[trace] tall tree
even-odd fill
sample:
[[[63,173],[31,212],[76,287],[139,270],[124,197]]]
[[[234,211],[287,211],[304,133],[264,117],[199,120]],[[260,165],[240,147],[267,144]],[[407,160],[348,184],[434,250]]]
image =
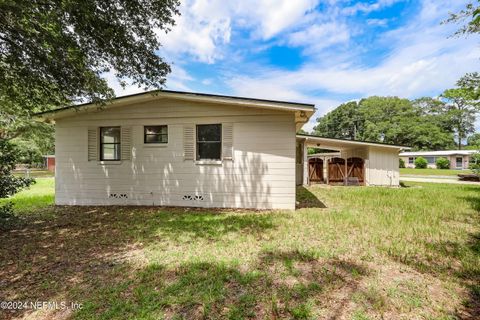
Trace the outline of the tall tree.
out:
[[[362,133],[363,121],[359,112],[359,107],[357,101],[353,101],[342,104],[324,116],[317,119],[318,124],[314,128],[314,132],[318,135],[334,138],[353,139],[357,139]]]
[[[16,125],[29,117],[32,113],[78,101],[88,100],[96,103],[113,97],[114,93],[102,76],[110,70],[125,85],[127,80],[140,87],[149,88],[161,88],[170,69],[169,65],[157,54],[160,44],[157,34],[161,32],[168,32],[174,23],[174,17],[178,12],[179,0],[87,0],[83,1],[63,0],[6,0],[0,2],[0,104],[2,111],[1,117],[8,122],[12,130],[21,129],[21,125]],[[1,134],[8,138],[4,131]]]
[[[440,150],[452,147],[454,143],[451,125],[445,115],[447,111],[444,103],[435,99],[424,98],[413,101],[396,97],[379,97],[375,96],[363,99],[358,102],[351,102],[341,105],[317,120],[319,124],[314,128],[315,133],[322,136],[390,143],[410,146],[417,150],[426,150],[431,149]]]
[[[457,147],[460,151],[462,147],[462,141],[466,138],[468,134],[475,131],[474,122],[475,124],[476,114],[480,110],[480,105],[478,99],[473,91],[463,88],[447,89],[441,96],[447,101],[449,119],[455,131],[457,139]]]

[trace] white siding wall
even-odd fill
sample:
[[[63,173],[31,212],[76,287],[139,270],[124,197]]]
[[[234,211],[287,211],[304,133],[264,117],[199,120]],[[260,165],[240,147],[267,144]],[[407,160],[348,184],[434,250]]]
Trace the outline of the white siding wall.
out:
[[[140,105],[124,106],[58,120],[56,124],[56,203],[62,205],[155,205],[178,206],[267,208],[295,209],[295,126],[293,113],[231,106],[214,105],[166,100],[159,100]],[[233,142],[234,154],[233,161],[224,160],[220,165],[202,165],[183,158],[183,124],[233,123]],[[116,164],[102,164],[98,161],[87,161],[87,128],[99,126],[127,126],[132,128],[132,159]],[[168,146],[143,145],[143,125],[168,125]],[[109,197],[111,193],[126,194],[128,199],[117,199]],[[184,195],[202,196],[204,200],[183,200]]]
[[[367,185],[390,186],[399,186],[399,157],[397,151],[388,149],[371,147],[369,150],[369,156],[366,164]]]

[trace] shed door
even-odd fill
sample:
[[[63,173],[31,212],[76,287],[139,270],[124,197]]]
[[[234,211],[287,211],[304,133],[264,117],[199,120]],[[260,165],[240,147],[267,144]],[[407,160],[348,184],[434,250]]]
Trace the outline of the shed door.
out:
[[[364,184],[364,179],[365,175],[364,168],[364,160],[360,158],[357,157],[347,158],[347,174],[348,178],[355,178],[351,181],[357,181],[356,178],[360,184]]]
[[[313,182],[320,182],[324,180],[323,175],[323,159],[313,158],[309,160],[309,180]]]
[[[329,182],[331,183],[340,182],[344,182],[345,172],[345,160],[341,158],[333,158],[329,160],[328,164]]]

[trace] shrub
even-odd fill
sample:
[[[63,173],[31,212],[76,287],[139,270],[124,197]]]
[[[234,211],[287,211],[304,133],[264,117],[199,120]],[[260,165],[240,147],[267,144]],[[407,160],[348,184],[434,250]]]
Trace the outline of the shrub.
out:
[[[401,158],[399,158],[399,168],[405,168],[405,161]]]
[[[480,176],[480,152],[478,152],[472,155],[469,167],[476,175]]]
[[[417,157],[414,162],[416,170],[417,169],[423,169],[427,168],[428,163],[426,159],[422,157]]]
[[[0,198],[6,198],[10,197],[21,190],[31,185],[34,181],[34,179],[17,177],[11,175],[17,161],[18,152],[10,142],[0,139]],[[13,209],[13,204],[10,202],[0,204],[0,228],[3,227],[11,221],[14,216]]]
[[[449,169],[450,167],[450,161],[448,159],[441,157],[437,159],[436,160],[436,165],[437,169]]]

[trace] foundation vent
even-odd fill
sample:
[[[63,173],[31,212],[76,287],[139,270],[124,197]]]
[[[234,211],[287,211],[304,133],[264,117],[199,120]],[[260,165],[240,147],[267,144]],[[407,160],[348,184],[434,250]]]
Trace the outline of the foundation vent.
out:
[[[120,199],[128,199],[128,195],[124,193],[110,193],[109,196],[109,198]]]
[[[203,201],[204,199],[205,198],[201,195],[184,195],[182,198],[182,200],[191,201]]]

